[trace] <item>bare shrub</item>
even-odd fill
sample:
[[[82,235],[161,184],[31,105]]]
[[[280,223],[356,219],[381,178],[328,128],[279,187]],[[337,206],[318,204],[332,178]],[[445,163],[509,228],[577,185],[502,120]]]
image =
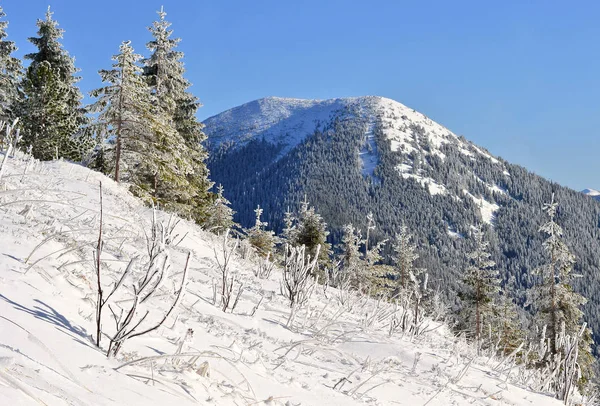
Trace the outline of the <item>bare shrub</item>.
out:
[[[221,311],[226,312],[231,307],[231,312],[233,312],[244,289],[244,285],[240,283],[234,299],[233,290],[237,275],[231,272],[230,262],[233,257],[238,245],[238,239],[235,239],[233,243],[230,242],[230,230],[227,230],[224,234],[222,244],[219,251],[215,248],[213,249],[218,270],[221,276]],[[216,288],[212,299],[216,304]]]
[[[270,261],[271,253],[268,253],[265,258],[259,257],[257,265],[253,272],[255,276],[261,279],[269,279],[275,267],[274,263]]]
[[[316,268],[320,249],[320,245],[317,248],[314,259],[311,260],[310,255],[305,255],[305,246],[293,247],[286,244],[285,251],[285,259],[284,266],[280,288],[281,294],[289,300],[291,309],[290,316],[287,323],[288,326],[292,324],[297,310],[305,304],[311,296],[317,281],[312,276]]]

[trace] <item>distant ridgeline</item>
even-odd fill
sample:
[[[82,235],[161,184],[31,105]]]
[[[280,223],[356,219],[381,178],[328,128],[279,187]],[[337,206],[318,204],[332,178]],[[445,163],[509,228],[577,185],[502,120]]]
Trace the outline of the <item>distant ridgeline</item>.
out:
[[[305,196],[327,222],[331,232],[328,239],[334,247],[340,242],[342,226],[349,223],[365,230],[367,212],[373,211],[377,225],[372,235],[378,240],[392,237],[401,224],[405,224],[416,237],[420,252],[420,265],[428,269],[432,287],[441,286],[449,299],[455,298],[460,272],[467,264],[466,253],[474,249],[470,233],[474,225],[483,223],[486,227],[493,257],[507,287],[514,292],[521,305],[525,302],[525,289],[532,285],[532,271],[544,260],[540,227],[545,220],[541,206],[550,200],[553,192],[560,206],[557,221],[564,229],[565,240],[577,258],[575,273],[581,274],[574,287],[589,300],[584,310],[596,337],[600,337],[600,203],[583,194],[549,181],[522,168],[490,155],[487,151],[454,134],[425,116],[395,101],[378,97],[362,97],[320,101],[273,98],[257,100],[205,120],[210,156],[208,164],[212,181],[224,186],[225,193],[237,214],[235,219],[245,227],[253,226],[257,204],[264,208],[263,219],[277,232],[281,232],[285,210],[296,211]]]

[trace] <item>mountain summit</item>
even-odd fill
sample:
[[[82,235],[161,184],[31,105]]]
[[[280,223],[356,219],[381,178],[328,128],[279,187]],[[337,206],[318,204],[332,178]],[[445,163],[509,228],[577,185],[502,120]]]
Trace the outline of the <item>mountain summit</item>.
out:
[[[212,180],[222,184],[240,223],[246,227],[254,225],[254,209],[260,204],[270,228],[281,232],[285,210],[296,211],[305,197],[324,218],[330,229],[329,241],[334,248],[340,242],[344,225],[351,223],[365,232],[367,214],[372,211],[377,227],[370,235],[377,241],[392,238],[403,223],[415,234],[420,251],[420,266],[428,269],[432,286],[443,286],[450,300],[457,300],[452,288],[460,285],[460,275],[469,263],[464,253],[472,250],[471,234],[474,226],[484,224],[488,238],[492,243],[492,257],[503,277],[504,288],[514,291],[521,305],[525,302],[525,291],[533,282],[533,271],[544,259],[540,226],[544,220],[542,205],[554,195],[560,206],[558,217],[570,246],[578,259],[575,271],[584,275],[575,285],[589,300],[586,311],[593,331],[600,331],[600,290],[590,288],[600,283],[600,268],[595,254],[600,251],[599,231],[600,205],[583,194],[544,179],[519,166],[508,163],[407,106],[383,97],[367,96],[326,100],[304,100],[271,97],[250,102],[205,120],[210,156],[208,164]]]
[[[582,193],[593,198],[597,200],[600,200],[600,191],[599,191],[592,189],[588,189],[590,188],[582,190]]]

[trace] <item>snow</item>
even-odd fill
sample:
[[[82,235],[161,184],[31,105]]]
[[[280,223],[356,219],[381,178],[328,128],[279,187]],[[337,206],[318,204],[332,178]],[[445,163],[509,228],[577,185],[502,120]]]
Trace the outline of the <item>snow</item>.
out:
[[[25,162],[10,158],[0,189],[0,405],[200,405],[413,405],[561,405],[551,397],[511,384],[519,369],[514,367],[510,378],[492,368],[501,361],[476,356],[473,348],[454,336],[443,323],[427,321],[430,331],[417,337],[396,335],[388,337],[386,324],[365,324],[364,314],[373,311],[377,302],[368,299],[356,312],[345,312],[335,299],[336,289],[318,289],[292,329],[285,326],[290,309],[279,291],[280,271],[276,270],[269,281],[257,279],[253,274],[254,263],[236,256],[231,268],[246,287],[234,312],[226,314],[212,304],[213,281],[217,279],[214,254],[221,239],[183,220],[175,230],[182,242],[171,250],[172,279],[163,283],[158,299],[145,304],[152,320],[160,318],[171,304],[188,251],[192,254],[189,279],[181,305],[156,332],[127,341],[118,359],[109,359],[93,345],[96,284],[91,257],[98,237],[99,202],[98,183],[103,183],[104,230],[103,279],[108,288],[132,256],[144,257],[145,234],[153,212],[130,194],[126,187],[83,167],[61,161],[38,164],[24,176]],[[103,329],[110,335],[114,330],[110,314],[104,313]],[[124,293],[115,299],[113,304],[126,306],[131,297]],[[155,357],[152,362],[124,363],[143,357]],[[172,358],[179,347],[186,357]],[[159,211],[156,218],[163,220],[169,216]],[[189,328],[194,335],[182,342]],[[263,297],[254,317],[249,315]],[[104,336],[102,346],[105,351],[108,339]]]
[[[365,144],[363,148],[359,153],[362,165],[362,172],[363,176],[369,176],[373,177],[374,171],[379,162],[376,140],[374,134],[375,118],[369,115],[365,132]]]
[[[244,145],[253,139],[260,140],[264,138],[268,143],[284,145],[284,153],[303,141],[306,137],[314,133],[316,127],[327,125],[336,113],[340,113],[350,99],[310,100],[287,98],[269,97],[250,102],[226,111],[204,121],[205,131],[208,135],[211,146],[216,147],[223,144],[232,144],[238,147]]]
[[[263,139],[270,143],[283,145],[281,156],[300,143],[318,128],[323,129],[334,117],[357,116],[368,119],[369,125],[379,125],[393,152],[403,151],[407,155],[418,148],[422,153],[436,155],[443,160],[445,156],[440,149],[444,144],[454,143],[465,156],[474,157],[473,151],[497,164],[500,162],[486,151],[459,137],[446,128],[411,108],[391,99],[377,96],[363,96],[320,100],[314,100],[274,97],[269,97],[253,101],[223,112],[204,121],[205,131],[209,138],[209,147],[215,149],[222,145],[236,148],[244,145],[250,141]],[[424,137],[431,151],[423,151],[424,145],[415,140],[416,135],[413,128],[422,127]],[[369,161],[365,171],[372,167],[373,163]]]
[[[430,178],[422,176],[404,172],[405,166],[398,166],[397,168],[399,171],[402,178],[407,179],[413,179],[417,181],[422,187],[426,188],[431,195],[446,194],[447,192],[446,188],[442,185],[438,183],[434,180]]]
[[[463,194],[469,197],[476,203],[479,208],[481,216],[483,221],[491,225],[492,225],[495,217],[495,212],[500,208],[497,204],[486,201],[482,196],[478,198],[469,193],[466,189],[463,189]]]
[[[582,193],[598,200],[600,200],[600,191],[599,191],[592,189],[584,189],[582,192]]]

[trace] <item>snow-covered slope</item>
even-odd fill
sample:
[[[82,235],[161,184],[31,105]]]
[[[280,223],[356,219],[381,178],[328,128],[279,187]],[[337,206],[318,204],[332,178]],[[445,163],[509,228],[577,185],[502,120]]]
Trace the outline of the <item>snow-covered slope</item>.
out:
[[[129,194],[126,188],[97,173],[69,163],[57,162],[36,165],[26,173],[26,161],[10,158],[0,188],[0,405],[244,405],[559,405],[552,398],[509,383],[518,381],[518,369],[502,368],[503,373],[493,369],[500,361],[476,357],[471,349],[448,332],[445,326],[429,320],[428,333],[415,337],[388,334],[386,320],[373,318],[381,304],[359,297],[356,311],[348,312],[336,301],[336,289],[316,290],[307,308],[300,312],[293,327],[286,327],[289,311],[286,301],[279,293],[280,271],[276,270],[268,280],[257,279],[252,272],[254,264],[237,256],[231,267],[245,287],[235,311],[224,313],[212,303],[213,288],[218,282],[215,255],[220,239],[182,220],[174,230],[182,242],[171,249],[171,275],[159,290],[160,296],[143,304],[149,315],[146,324],[160,319],[169,308],[181,279],[187,253],[191,253],[190,274],[182,303],[157,331],[127,341],[118,359],[107,359],[104,355],[108,339],[103,337],[102,352],[93,345],[96,290],[93,255],[98,236],[99,214],[99,181],[103,183],[104,250],[102,255],[104,288],[108,289],[132,257],[145,258],[146,240],[152,212]],[[124,282],[123,291],[110,302],[116,312],[131,303],[131,279]],[[107,334],[113,334],[114,328],[110,312],[104,311],[103,326]],[[169,217],[158,212],[159,222]]]
[[[253,139],[263,139],[274,144],[283,144],[287,150],[298,144],[307,136],[313,133],[318,126],[328,123],[336,112],[340,111],[350,102],[356,99],[309,100],[273,97],[269,97],[250,102],[207,119],[204,123],[209,134],[211,147],[217,147],[221,145],[230,145],[241,146]]]
[[[582,190],[582,193],[595,199],[600,200],[600,191],[599,191],[592,189],[588,189],[590,188]]]

